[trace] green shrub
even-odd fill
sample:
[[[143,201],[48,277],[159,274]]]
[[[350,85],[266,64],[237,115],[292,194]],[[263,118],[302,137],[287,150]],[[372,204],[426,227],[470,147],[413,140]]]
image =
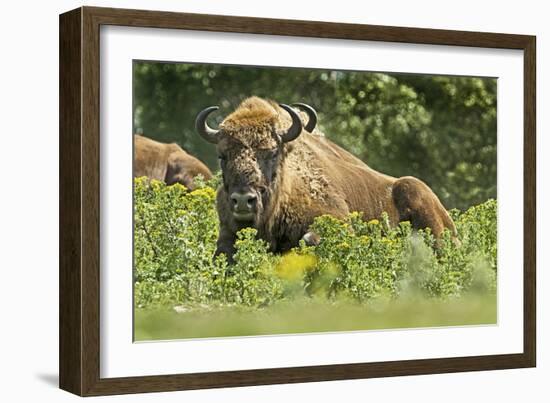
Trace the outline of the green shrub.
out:
[[[249,228],[239,231],[236,243],[235,265],[229,266],[224,255],[213,259],[218,233],[218,219],[215,206],[215,188],[221,179],[217,176],[209,182],[197,180],[198,188],[191,192],[180,185],[167,186],[160,182],[137,177],[134,188],[134,258],[135,306],[139,308],[180,305],[187,308],[228,305],[247,307],[271,306],[276,301],[307,297],[334,300],[345,299],[365,303],[385,298],[395,298],[419,295],[437,298],[458,297],[470,292],[484,293],[496,291],[496,224],[497,202],[492,199],[463,213],[456,210],[450,211],[456,224],[461,246],[456,246],[447,230],[437,249],[433,248],[434,239],[429,230],[413,231],[407,221],[391,229],[387,216],[366,222],[359,213],[352,213],[343,221],[327,215],[316,218],[311,228],[321,236],[321,243],[316,247],[308,247],[303,244],[282,256],[270,253],[265,242],[256,238],[256,230]]]

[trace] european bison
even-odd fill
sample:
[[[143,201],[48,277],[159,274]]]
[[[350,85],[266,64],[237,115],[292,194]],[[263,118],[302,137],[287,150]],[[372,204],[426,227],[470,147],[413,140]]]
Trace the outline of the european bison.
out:
[[[237,109],[224,119],[217,130],[210,128],[206,122],[207,116],[219,107],[207,107],[196,116],[196,129],[203,138],[217,146],[223,177],[223,184],[217,191],[217,207],[220,219],[220,228],[216,254],[224,253],[232,260],[236,232],[243,227],[253,227],[257,229],[259,237],[267,241],[274,252],[281,252],[296,246],[302,237],[309,243],[318,243],[318,236],[307,232],[315,217],[325,214],[342,217],[353,211],[361,212],[366,220],[380,217],[386,211],[392,224],[408,220],[415,229],[430,227],[437,238],[446,227],[456,236],[454,223],[437,197],[425,183],[414,177],[395,178],[376,171],[348,152],[330,141],[314,128],[317,117],[313,108],[303,104],[295,104],[302,112],[286,105],[252,96],[243,101]]]
[[[161,143],[140,135],[135,134],[134,137],[134,177],[146,176],[147,178],[163,181],[168,185],[179,183],[191,190],[195,189],[193,181],[194,177],[200,174],[206,179],[210,179],[212,176],[211,172],[206,165],[196,158],[184,151],[181,147],[174,143],[170,144]]]

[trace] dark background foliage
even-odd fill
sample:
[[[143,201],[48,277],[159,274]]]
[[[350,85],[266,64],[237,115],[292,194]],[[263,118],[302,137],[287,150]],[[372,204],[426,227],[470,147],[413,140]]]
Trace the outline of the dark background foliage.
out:
[[[319,115],[319,128],[332,140],[361,158],[373,168],[394,176],[412,175],[421,179],[434,189],[446,207],[463,209],[496,197],[496,123],[497,81],[492,78],[484,78],[322,70],[147,62],[134,62],[134,131],[163,142],[176,142],[209,165],[214,172],[218,169],[215,148],[200,138],[194,131],[194,118],[199,111],[210,105],[219,105],[221,110],[212,119],[219,122],[245,98],[254,95],[286,103],[305,102],[314,107]]]

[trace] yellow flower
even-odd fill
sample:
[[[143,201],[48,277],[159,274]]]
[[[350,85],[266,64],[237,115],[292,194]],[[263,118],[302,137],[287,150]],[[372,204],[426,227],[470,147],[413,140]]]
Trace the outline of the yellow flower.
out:
[[[150,184],[151,184],[151,188],[155,191],[160,191],[164,184],[163,182],[153,179],[151,179]]]
[[[187,189],[185,186],[179,183],[176,183],[172,185],[172,186],[174,190],[178,190],[183,191]]]
[[[195,190],[191,192],[191,195],[195,197],[203,197],[212,200],[215,198],[215,190],[209,187],[204,187],[206,188],[200,188]]]
[[[283,255],[276,267],[276,272],[279,277],[287,280],[294,281],[302,279],[306,272],[314,269],[317,263],[317,258],[312,254],[299,254],[295,252],[290,252],[284,255]]]

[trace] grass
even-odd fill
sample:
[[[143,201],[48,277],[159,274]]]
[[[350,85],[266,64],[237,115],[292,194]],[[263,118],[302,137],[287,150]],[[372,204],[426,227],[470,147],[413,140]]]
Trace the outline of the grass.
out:
[[[367,304],[359,304],[351,302],[331,302],[305,298],[291,301],[282,301],[262,309],[246,309],[240,306],[220,307],[205,306],[189,308],[179,307],[180,313],[170,308],[135,310],[135,341],[181,339],[215,337],[227,337],[306,333],[394,329],[496,324],[496,295],[492,295],[467,295],[454,299],[403,298],[398,300],[380,299]]]

